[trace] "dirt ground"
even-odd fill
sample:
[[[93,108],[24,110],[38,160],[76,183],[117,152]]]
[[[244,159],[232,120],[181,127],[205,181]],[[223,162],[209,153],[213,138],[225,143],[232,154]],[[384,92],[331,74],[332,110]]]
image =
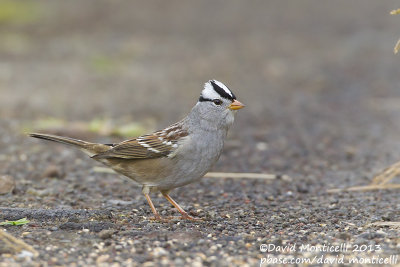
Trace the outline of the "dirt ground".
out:
[[[211,1],[152,1],[61,0],[22,1],[0,0],[0,175],[13,178],[16,184],[12,192],[0,196],[0,221],[26,218],[31,222],[20,226],[0,226],[10,234],[32,247],[38,255],[27,249],[19,252],[0,240],[0,266],[270,266],[293,265],[282,260],[294,259],[298,265],[345,265],[355,258],[361,261],[360,266],[373,259],[382,260],[379,265],[393,266],[400,264],[400,232],[395,223],[400,221],[399,189],[352,192],[328,193],[329,189],[368,185],[375,174],[400,159],[400,101],[399,56],[393,55],[393,48],[400,35],[400,17],[388,15],[391,9],[399,8],[398,1],[357,0],[353,1]],[[204,218],[202,222],[178,221],[178,213],[157,193],[152,199],[163,216],[177,216],[168,223],[160,223],[150,219],[152,215],[140,188],[116,175],[97,171],[98,164],[79,151],[29,138],[25,133],[36,128],[33,122],[55,118],[64,122],[60,133],[100,142],[118,141],[124,137],[76,130],[73,125],[100,119],[112,120],[116,125],[131,122],[140,123],[148,131],[160,129],[182,118],[196,102],[203,85],[208,79],[217,79],[226,83],[246,106],[238,115],[228,137],[223,154],[212,171],[286,174],[290,179],[249,179],[209,178],[173,191],[171,196],[194,216]],[[343,243],[349,249],[333,251]],[[324,247],[333,249],[328,251],[318,251]],[[397,177],[391,183],[400,183]]]

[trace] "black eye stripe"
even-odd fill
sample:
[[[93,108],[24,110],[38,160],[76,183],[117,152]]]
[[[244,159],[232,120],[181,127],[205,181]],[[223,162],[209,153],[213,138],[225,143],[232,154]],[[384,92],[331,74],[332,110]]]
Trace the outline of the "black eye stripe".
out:
[[[212,85],[214,90],[222,97],[227,99],[234,100],[236,99],[235,95],[231,92],[232,94],[232,96],[228,94],[225,90],[215,83],[216,82],[212,80],[211,82],[210,80],[211,85]]]
[[[200,102],[204,102],[209,101],[207,102],[212,102],[217,105],[221,105],[223,102],[219,99],[211,99],[205,98],[202,96],[200,96],[199,101]]]
[[[214,100],[206,98],[205,98],[202,96],[200,96],[199,101],[200,102],[210,101],[211,102]]]

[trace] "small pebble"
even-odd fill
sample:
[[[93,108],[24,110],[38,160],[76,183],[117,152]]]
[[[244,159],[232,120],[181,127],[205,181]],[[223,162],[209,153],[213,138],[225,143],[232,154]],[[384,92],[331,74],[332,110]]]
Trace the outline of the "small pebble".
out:
[[[124,206],[131,205],[135,202],[131,201],[127,201],[116,199],[111,199],[107,201],[107,204],[114,206]]]
[[[109,259],[110,256],[106,254],[102,255],[101,255],[96,259],[96,263],[99,264],[105,262]]]
[[[59,167],[55,165],[49,165],[44,171],[41,176],[43,178],[48,178],[46,177],[55,178],[60,178],[61,176],[61,172]]]
[[[161,247],[155,247],[153,250],[153,255],[156,257],[158,257],[170,254],[168,252],[168,251]]]
[[[0,175],[0,195],[6,194],[12,192],[12,191],[15,187],[16,184],[15,181],[14,177],[13,177],[9,175]]]
[[[112,237],[112,236],[116,231],[112,229],[105,229],[101,231],[98,234],[99,237],[103,239],[108,239]]]
[[[31,258],[35,255],[31,252],[26,250],[22,250],[17,256],[19,258],[25,258],[29,257],[27,258]]]
[[[257,150],[262,151],[264,151],[268,149],[268,144],[265,142],[260,142],[256,144],[256,146]]]

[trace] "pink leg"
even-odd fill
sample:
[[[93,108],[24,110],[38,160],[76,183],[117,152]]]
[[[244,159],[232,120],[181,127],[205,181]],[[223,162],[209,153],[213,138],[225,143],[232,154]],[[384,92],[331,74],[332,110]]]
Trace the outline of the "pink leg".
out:
[[[180,213],[181,213],[183,218],[186,219],[195,221],[198,220],[202,220],[200,219],[194,218],[190,216],[180,207],[178,203],[173,200],[169,195],[168,193],[162,193],[165,198],[176,208],[177,208]]]
[[[160,215],[155,208],[155,206],[154,206],[150,197],[148,193],[144,193],[145,196],[151,208],[156,220],[163,221],[163,220]]]

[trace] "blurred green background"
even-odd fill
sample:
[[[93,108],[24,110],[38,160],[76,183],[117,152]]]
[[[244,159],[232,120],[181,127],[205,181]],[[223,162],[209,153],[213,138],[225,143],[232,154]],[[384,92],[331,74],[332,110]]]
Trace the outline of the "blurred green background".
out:
[[[390,10],[398,7],[398,1],[284,1],[166,1],[76,0],[26,1],[0,0],[0,113],[7,118],[28,118],[51,116],[73,119],[91,119],[95,116],[121,117],[129,114],[138,119],[149,116],[165,121],[175,120],[177,116],[183,116],[195,102],[204,82],[210,79],[219,79],[228,84],[248,107],[242,116],[257,116],[281,106],[286,97],[323,91],[325,96],[342,94],[347,96],[360,90],[368,94],[379,95],[398,92],[398,59],[391,52],[399,34],[399,17],[389,15]]]

